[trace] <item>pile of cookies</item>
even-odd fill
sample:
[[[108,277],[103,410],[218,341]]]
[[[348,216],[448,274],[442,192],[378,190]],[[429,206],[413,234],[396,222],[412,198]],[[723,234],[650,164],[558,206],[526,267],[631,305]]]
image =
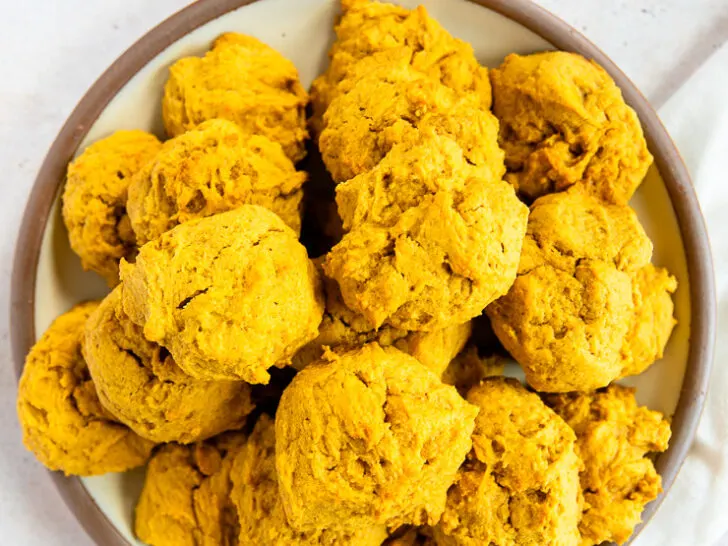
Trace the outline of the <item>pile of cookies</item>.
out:
[[[469,45],[451,36],[420,7],[413,10],[367,0],[344,0],[328,67],[306,94],[293,64],[254,37],[222,34],[203,57],[184,58],[172,64],[162,103],[167,141],[141,131],[120,131],[88,147],[70,164],[62,202],[71,245],[85,268],[104,276],[112,291],[102,301],[82,303],[57,319],[28,354],[19,390],[18,409],[26,446],[50,469],[83,476],[123,471],[147,464],[146,481],[135,514],[135,535],[150,546],[336,544],[362,545],[586,545],[627,541],[645,505],[662,491],[650,454],[666,450],[671,431],[666,416],[637,405],[633,391],[612,382],[641,372],[661,357],[673,327],[674,276],[651,264],[652,244],[628,202],[652,163],[638,120],[607,73],[591,61],[563,51],[511,56],[492,71],[480,65]],[[323,226],[338,225],[335,244],[323,256],[310,256],[300,239],[308,174],[296,167],[305,155],[309,130],[335,186],[335,203],[312,210],[335,210],[337,218],[313,218]],[[528,386],[502,376],[507,354],[522,366]]]

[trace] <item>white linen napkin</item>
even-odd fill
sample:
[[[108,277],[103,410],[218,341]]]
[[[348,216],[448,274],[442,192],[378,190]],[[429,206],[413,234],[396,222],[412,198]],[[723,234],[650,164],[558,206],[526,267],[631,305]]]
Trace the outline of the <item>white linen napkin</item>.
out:
[[[715,267],[718,308],[718,336],[713,369],[707,401],[694,444],[670,492],[653,518],[635,541],[636,546],[715,546],[728,544],[728,168],[725,163],[728,159],[728,44],[723,44],[659,111],[660,116],[681,152],[692,177],[709,231]]]

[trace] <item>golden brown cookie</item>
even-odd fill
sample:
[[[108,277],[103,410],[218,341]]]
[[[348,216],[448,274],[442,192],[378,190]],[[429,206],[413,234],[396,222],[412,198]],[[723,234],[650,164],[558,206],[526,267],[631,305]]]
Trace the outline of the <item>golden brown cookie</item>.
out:
[[[501,122],[499,142],[506,154],[507,178],[526,199],[533,200],[545,194],[564,190],[574,185],[582,186],[601,199],[618,204],[626,204],[645,176],[652,162],[639,121],[634,111],[624,103],[621,92],[607,72],[594,62],[573,53],[553,51],[523,56],[510,54],[500,67],[489,71],[493,88],[493,111]]]
[[[328,106],[337,95],[337,85],[359,67],[359,63],[378,53],[395,49],[403,52],[414,69],[442,83],[459,95],[474,94],[477,101],[485,111],[491,106],[491,90],[486,68],[479,65],[469,44],[454,38],[429,16],[423,5],[410,10],[392,4],[362,0],[342,0],[343,13],[335,28],[337,38],[329,53],[330,63],[325,73],[318,77],[311,86],[311,99],[313,107],[313,117],[309,121],[316,136],[321,133],[323,116]]]
[[[346,304],[376,327],[386,324],[405,330],[436,330],[463,323],[480,314],[486,305],[507,292],[514,280],[527,220],[527,209],[516,197],[511,187],[503,181],[492,178],[488,170],[470,164],[455,141],[450,137],[422,132],[415,146],[398,145],[372,170],[338,186],[337,201],[344,225],[349,231],[327,256],[323,271],[338,282]]]
[[[622,377],[641,373],[662,356],[668,340],[677,321],[673,315],[674,306],[671,295],[677,288],[677,280],[665,269],[649,264],[636,272],[633,278],[633,296],[634,312],[631,325],[622,348]]]
[[[633,319],[632,276],[650,261],[652,246],[633,210],[626,206],[608,205],[580,191],[569,191],[540,198],[532,205],[517,278],[507,295],[490,305],[487,310],[495,332],[505,347],[524,369],[528,383],[538,391],[557,392],[594,389],[605,386],[622,374],[621,350]]]
[[[573,393],[546,396],[545,401],[575,430],[577,439],[576,449],[585,466],[579,476],[584,495],[584,510],[579,527],[582,537],[581,546],[590,546],[612,541],[621,544],[628,540],[635,526],[640,523],[643,508],[661,492],[661,479],[647,453],[666,451],[671,434],[669,422],[661,413],[638,406],[632,389],[611,384],[606,390],[589,393]]]
[[[65,224],[68,230],[71,247],[80,256],[83,269],[98,272],[112,288],[119,282],[119,259],[132,257],[136,250],[136,243],[126,211],[127,192],[132,176],[156,155],[162,145],[155,136],[143,131],[129,131],[119,131],[91,145],[69,164],[66,183],[64,187],[62,212]]]
[[[575,546],[579,544],[578,524],[581,513],[579,478],[581,463],[575,451],[575,437],[573,431],[534,394],[529,392],[514,379],[488,378],[468,393],[467,400],[480,408],[473,434],[473,449],[461,469],[456,484],[449,490],[447,507],[434,533],[438,545],[474,546],[484,544],[495,546]]]
[[[438,377],[413,358],[396,349],[373,343],[341,355],[327,353],[326,360],[309,366],[298,374],[283,394],[276,416],[276,465],[281,496],[290,524],[299,530],[318,529],[339,525],[359,529],[382,523],[391,528],[403,524],[435,524],[444,509],[446,494],[471,444],[470,437],[477,409],[464,401],[453,387],[442,384]]]
[[[503,152],[497,145],[498,122],[489,110],[483,108],[471,95],[461,96],[439,82],[415,70],[409,63],[410,55],[402,55],[400,50],[384,51],[362,62],[360,73],[355,72],[338,86],[339,93],[328,108],[324,117],[324,128],[320,136],[319,145],[323,160],[335,182],[343,182],[372,169],[397,144],[409,145],[416,142],[421,131],[428,131],[450,136],[460,145],[467,160],[490,171],[488,176],[500,180],[504,173]]]
[[[259,206],[243,205],[235,210],[187,222],[178,226],[141,248],[135,264],[122,263],[122,298],[124,310],[134,322],[142,327],[146,338],[167,347],[182,370],[196,378],[211,380],[235,379],[255,383],[268,383],[270,366],[287,364],[298,350],[317,335],[324,308],[318,274],[295,234],[277,215]]]
[[[293,529],[288,522],[278,489],[278,481],[275,463],[276,436],[274,422],[265,413],[259,419],[252,434],[235,460],[231,477],[233,484],[231,497],[238,513],[240,529],[239,544],[244,545],[287,546],[291,545],[330,546],[379,546],[387,535],[384,525],[375,525],[360,529],[348,531],[341,531],[333,529],[317,529],[306,532],[300,532]]]
[[[230,473],[234,458],[245,443],[245,436],[238,432],[224,434],[209,441],[192,445],[167,444],[154,454],[148,465],[143,489],[135,511],[134,531],[137,537],[150,546],[237,546],[239,525],[235,508],[230,498],[231,484]]]
[[[263,136],[246,134],[239,126],[227,120],[217,119],[204,122],[187,132],[164,143],[160,152],[138,172],[130,186],[127,206],[132,228],[140,246],[181,223],[233,209],[245,204],[259,205],[274,211],[293,231],[300,232],[302,189],[307,174],[297,171],[278,144]]]
[[[76,306],[56,319],[32,348],[26,359],[19,385],[17,408],[25,446],[49,469],[62,471],[68,475],[96,475],[111,472],[121,472],[143,465],[149,457],[154,444],[138,436],[104,409],[101,405],[81,351],[85,322],[97,306],[98,302],[88,302]]]
[[[295,354],[291,365],[300,371],[309,364],[320,359],[327,347],[338,352],[358,347],[374,340],[382,346],[393,346],[414,357],[439,376],[452,360],[464,347],[472,332],[471,322],[469,322],[430,332],[411,332],[387,326],[374,329],[365,318],[348,308],[343,300],[337,283],[327,277],[321,272],[325,296],[325,313],[319,328],[319,335]],[[313,261],[319,269],[322,260],[317,259]]]
[[[145,339],[141,329],[128,318],[121,306],[121,286],[111,292],[87,321],[83,350],[101,402],[106,409],[141,436],[157,442],[172,442],[189,443],[208,438],[227,430],[240,428],[253,408],[250,387],[247,383],[226,381],[212,382],[195,379],[184,373],[164,348]]]
[[[295,66],[276,51],[253,37],[227,32],[216,39],[211,50],[202,57],[187,57],[179,60],[170,67],[170,75],[165,87],[162,106],[164,123],[168,134],[172,137],[177,136],[205,121],[215,118],[223,118],[237,123],[246,133],[261,135],[281,145],[287,156],[295,163],[305,156],[304,144],[307,137],[305,111],[308,97],[300,82]]]

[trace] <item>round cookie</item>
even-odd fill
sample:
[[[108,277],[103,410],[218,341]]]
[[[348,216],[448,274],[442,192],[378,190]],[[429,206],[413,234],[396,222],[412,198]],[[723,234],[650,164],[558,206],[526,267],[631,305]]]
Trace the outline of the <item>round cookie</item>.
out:
[[[253,204],[265,207],[279,215],[288,226],[298,233],[301,225],[302,186],[307,177],[305,173],[296,171],[294,165],[285,155],[279,145],[262,136],[249,136],[235,124],[226,120],[216,119],[204,122],[191,130],[166,142],[154,159],[138,172],[130,186],[127,206],[132,228],[140,246],[181,223],[233,209],[245,204]]]
[[[135,323],[143,327],[144,336],[168,349],[181,369],[198,379],[215,380],[242,380],[252,383],[268,383],[268,368],[277,364],[287,364],[297,351],[317,335],[324,308],[318,274],[295,234],[277,215],[260,206],[244,205],[234,210],[181,224],[141,248],[134,264],[122,263],[122,298],[124,310]]]
[[[468,392],[467,400],[480,408],[473,434],[473,449],[460,470],[458,479],[448,493],[447,507],[440,521],[434,528],[436,543],[443,546],[474,546],[484,544],[495,546],[527,545],[576,546],[580,543],[578,524],[581,514],[581,492],[579,484],[580,461],[576,453],[574,432],[534,394],[529,392],[514,379],[488,378]]]
[[[402,50],[409,58],[408,62],[413,68],[451,88],[457,95],[474,94],[484,111],[491,107],[491,90],[486,68],[479,65],[470,45],[453,37],[436,21],[429,16],[424,6],[409,10],[396,5],[365,0],[343,0],[342,5],[343,13],[335,28],[337,38],[329,53],[330,62],[325,73],[316,78],[311,87],[311,98],[313,113],[310,123],[315,134],[320,135],[325,110],[337,95],[337,85],[358,68],[358,64],[381,52],[396,49]]]
[[[652,162],[639,121],[634,111],[625,104],[621,92],[607,72],[595,63],[573,53],[554,51],[522,56],[515,54],[508,55],[500,67],[490,71],[493,90],[493,110],[500,123],[500,145],[505,151],[508,173],[506,177],[524,198],[532,200],[542,195],[563,190],[574,185],[581,186],[606,201],[618,204],[626,204],[645,176]]]
[[[335,182],[346,181],[373,168],[397,144],[409,144],[416,142],[421,131],[429,131],[450,136],[460,145],[468,161],[489,170],[489,178],[501,179],[504,173],[503,152],[497,145],[498,122],[489,110],[482,108],[471,95],[461,96],[439,82],[415,70],[409,63],[410,56],[397,49],[380,53],[365,61],[338,88],[339,93],[327,109],[319,142],[322,158]]]
[[[444,509],[447,492],[471,444],[470,437],[477,409],[464,401],[453,387],[442,384],[438,377],[413,358],[396,349],[373,343],[340,355],[328,353],[324,360],[301,371],[283,393],[276,415],[276,466],[281,497],[290,525],[302,531],[344,525],[352,529],[384,524],[391,528],[404,524],[435,524]]]
[[[279,144],[294,163],[305,157],[305,141],[307,137],[305,111],[308,97],[300,82],[295,66],[276,51],[253,37],[227,32],[216,39],[211,50],[202,57],[187,57],[179,60],[170,67],[170,75],[165,87],[162,105],[164,123],[168,134],[172,137],[180,135],[206,120],[222,118],[235,122],[248,134],[262,135]]]
[[[523,367],[528,383],[537,390],[547,392],[562,392],[602,388],[622,374],[621,350],[633,319],[632,278],[635,273],[650,262],[652,246],[633,210],[626,206],[608,205],[583,192],[571,191],[541,197],[532,206],[516,280],[508,294],[486,308],[495,332],[504,346]]]
[[[161,447],[149,461],[144,484],[135,512],[134,530],[137,537],[149,546],[233,546],[238,544],[238,523],[236,511],[230,499],[231,484],[230,473],[234,458],[245,443],[245,434],[232,431],[206,442],[187,446],[168,444]]]
[[[138,436],[104,409],[101,405],[81,351],[85,322],[97,306],[97,301],[78,305],[55,320],[30,351],[26,359],[19,385],[17,409],[25,446],[49,469],[62,471],[68,475],[96,475],[111,472],[121,472],[143,465],[149,457],[154,444]]]
[[[380,546],[387,535],[385,525],[375,525],[350,531],[331,529],[317,529],[305,532],[301,532],[292,528],[287,519],[278,489],[278,481],[275,463],[275,453],[276,439],[274,422],[264,413],[259,419],[250,437],[240,453],[235,459],[231,476],[233,484],[231,496],[237,511],[240,529],[239,544],[275,546],[304,545],[317,546],[321,545],[332,546]]]
[[[614,384],[602,391],[583,393],[572,393],[546,396],[545,401],[576,433],[576,450],[583,463],[580,479],[584,497],[584,509],[579,525],[583,544],[601,544],[608,541],[622,544],[627,541],[640,521],[645,505],[656,498],[661,491],[661,480],[648,453],[666,451],[671,434],[669,422],[663,414],[637,405],[633,389]]]
[[[80,257],[83,268],[100,274],[112,288],[119,282],[119,259],[132,257],[136,251],[136,243],[126,211],[127,191],[133,175],[154,158],[162,145],[155,136],[143,131],[119,131],[91,145],[69,164],[62,200],[62,212],[72,249]]]
[[[375,330],[363,316],[359,315],[347,307],[344,303],[337,283],[322,274],[326,305],[318,336],[295,354],[291,365],[300,371],[309,364],[320,359],[327,348],[341,352],[375,341],[382,346],[394,346],[404,352],[413,356],[429,369],[439,376],[452,360],[463,348],[470,337],[472,330],[471,321],[431,332],[412,332],[386,326]],[[313,260],[319,269],[322,260]]]
[[[420,134],[416,145],[396,145],[375,168],[339,186],[336,191],[339,211],[348,232],[326,257],[324,272],[339,283],[344,302],[353,310],[361,314],[375,327],[385,324],[405,330],[435,330],[466,322],[481,313],[488,304],[508,291],[515,277],[527,220],[527,209],[517,198],[509,184],[492,177],[488,170],[470,164],[455,141],[448,137],[427,132]]]
[[[87,322],[83,350],[101,402],[107,410],[141,436],[157,442],[172,442],[189,443],[208,438],[227,430],[240,428],[253,408],[250,387],[247,383],[225,381],[213,382],[198,380],[183,372],[164,348],[145,339],[140,327],[131,322],[121,307],[121,287],[117,287],[103,301]]]

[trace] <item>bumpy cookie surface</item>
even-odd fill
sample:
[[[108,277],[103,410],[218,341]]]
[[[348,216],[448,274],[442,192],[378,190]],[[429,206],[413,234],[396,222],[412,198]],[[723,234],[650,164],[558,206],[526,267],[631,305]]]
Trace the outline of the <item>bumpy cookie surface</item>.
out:
[[[373,343],[341,355],[328,354],[329,361],[311,365],[298,374],[283,394],[276,416],[276,463],[281,497],[291,526],[302,530],[324,528],[334,525],[346,525],[353,530],[377,524],[435,524],[443,511],[447,492],[471,444],[470,435],[478,409],[462,400],[454,388],[441,383],[438,377],[413,358],[398,350]]]
[[[333,529],[317,529],[301,532],[293,529],[288,522],[278,488],[278,479],[275,464],[276,439],[274,422],[267,415],[262,415],[249,439],[235,460],[231,477],[233,482],[232,499],[237,509],[240,527],[240,544],[275,546],[299,545],[304,546],[379,546],[386,537],[386,528],[382,525],[375,525],[356,530],[344,531]]]
[[[132,257],[136,250],[136,243],[126,211],[128,187],[133,175],[155,156],[162,145],[154,135],[136,131],[119,131],[93,144],[69,164],[66,183],[64,187],[62,212],[65,224],[68,230],[71,247],[80,257],[84,269],[98,272],[112,288],[119,282],[119,259]]]
[[[491,171],[490,176],[496,179],[502,178],[504,172],[503,153],[497,144],[498,122],[489,110],[482,109],[472,96],[461,96],[437,81],[415,70],[408,62],[409,56],[402,56],[398,50],[381,53],[367,60],[339,86],[339,94],[329,107],[324,117],[325,127],[320,136],[319,145],[324,161],[335,182],[343,182],[374,167],[395,144],[406,144],[417,140],[418,132],[426,130],[450,136],[461,146],[468,161]]]
[[[633,296],[634,312],[631,325],[622,348],[622,377],[641,373],[662,356],[673,329],[677,322],[673,315],[674,305],[671,295],[677,288],[677,280],[665,269],[649,264],[637,271],[633,278]]]
[[[575,431],[577,439],[576,450],[584,464],[580,480],[584,495],[584,508],[579,527],[582,537],[581,546],[590,546],[610,540],[622,545],[630,536],[634,528],[641,520],[641,514],[645,506],[661,492],[661,479],[647,453],[667,450],[671,432],[668,420],[661,413],[638,406],[632,389],[612,384],[606,390],[589,393],[574,393],[546,396],[545,400]]]
[[[595,63],[576,54],[564,52],[547,52],[523,56],[510,54],[500,67],[489,71],[493,87],[493,111],[500,121],[500,144],[506,152],[507,178],[525,198],[531,200],[545,194],[563,190],[574,185],[581,186],[609,203],[626,204],[645,176],[652,162],[639,121],[634,111],[624,103],[621,92],[607,72]]]
[[[302,188],[307,174],[297,171],[278,144],[263,136],[246,134],[239,126],[227,120],[216,119],[204,122],[193,129],[164,143],[160,152],[138,172],[130,186],[127,206],[132,228],[140,246],[181,223],[233,209],[245,204],[260,205],[273,211],[296,232],[300,232]]]
[[[408,330],[436,330],[463,323],[480,314],[485,306],[508,291],[515,277],[527,221],[527,209],[516,197],[511,187],[501,180],[492,178],[491,171],[469,164],[457,142],[446,136],[423,132],[413,146],[398,145],[373,169],[337,187],[337,204],[347,233],[328,255],[324,267],[325,273],[338,282],[345,302],[352,309],[363,315],[375,327],[385,324]]]
[[[138,538],[150,546],[238,546],[238,523],[237,514],[230,498],[231,485],[230,474],[233,461],[245,442],[245,436],[238,432],[225,434],[207,442],[186,446],[175,444],[167,444],[154,454],[148,465],[143,489],[135,511],[134,529]]]
[[[25,445],[49,469],[62,471],[68,475],[95,475],[110,472],[121,472],[145,464],[154,444],[138,436],[102,407],[81,350],[85,322],[98,305],[97,301],[78,305],[55,320],[28,354],[19,385],[17,408]]]
[[[165,88],[162,106],[164,123],[168,134],[173,137],[181,134],[206,120],[222,118],[235,122],[248,134],[260,134],[281,145],[287,156],[295,163],[305,156],[304,144],[307,137],[305,111],[308,96],[300,83],[296,67],[276,51],[253,37],[227,32],[216,39],[211,50],[202,57],[189,57],[178,60],[170,68],[170,75]]]
[[[473,449],[460,471],[459,478],[448,493],[447,508],[435,530],[436,543],[442,545],[474,546],[484,544],[496,546],[579,545],[578,521],[581,515],[579,479],[580,462],[575,450],[574,432],[534,394],[529,392],[513,379],[489,378],[468,392],[467,400],[480,408],[473,434]]]
[[[146,338],[167,347],[177,363],[185,372],[197,378],[210,380],[235,379],[255,383],[268,383],[268,368],[277,364],[287,364],[298,349],[317,336],[324,306],[318,274],[295,234],[277,215],[259,206],[244,205],[234,210],[181,224],[143,247],[134,264],[122,263],[123,309],[137,325],[142,326]]]
[[[416,70],[440,82],[460,95],[473,94],[483,109],[488,110],[491,104],[491,90],[486,68],[479,65],[469,44],[454,38],[430,17],[422,5],[411,11],[392,4],[360,0],[342,0],[343,13],[335,28],[337,38],[329,53],[330,62],[326,72],[314,80],[311,89],[311,97],[313,108],[312,127],[316,135],[320,134],[324,112],[338,93],[338,84],[358,68],[358,64],[380,52],[398,50],[408,57],[408,63]]]
[[[139,327],[128,318],[121,305],[121,287],[117,287],[101,304],[87,322],[83,349],[102,404],[116,417],[140,435],[156,442],[172,442],[189,443],[208,438],[227,430],[240,428],[253,407],[250,396],[250,386],[242,382],[221,381],[211,382],[193,378],[182,371],[165,348],[147,340]]]
[[[542,392],[561,392],[593,389],[605,386],[622,374],[621,351],[634,316],[632,281],[634,274],[649,263],[652,246],[633,210],[626,206],[608,205],[585,193],[572,190],[539,198],[532,206],[517,278],[507,295],[490,305],[487,310],[495,332],[505,347],[523,367],[529,384]]]

